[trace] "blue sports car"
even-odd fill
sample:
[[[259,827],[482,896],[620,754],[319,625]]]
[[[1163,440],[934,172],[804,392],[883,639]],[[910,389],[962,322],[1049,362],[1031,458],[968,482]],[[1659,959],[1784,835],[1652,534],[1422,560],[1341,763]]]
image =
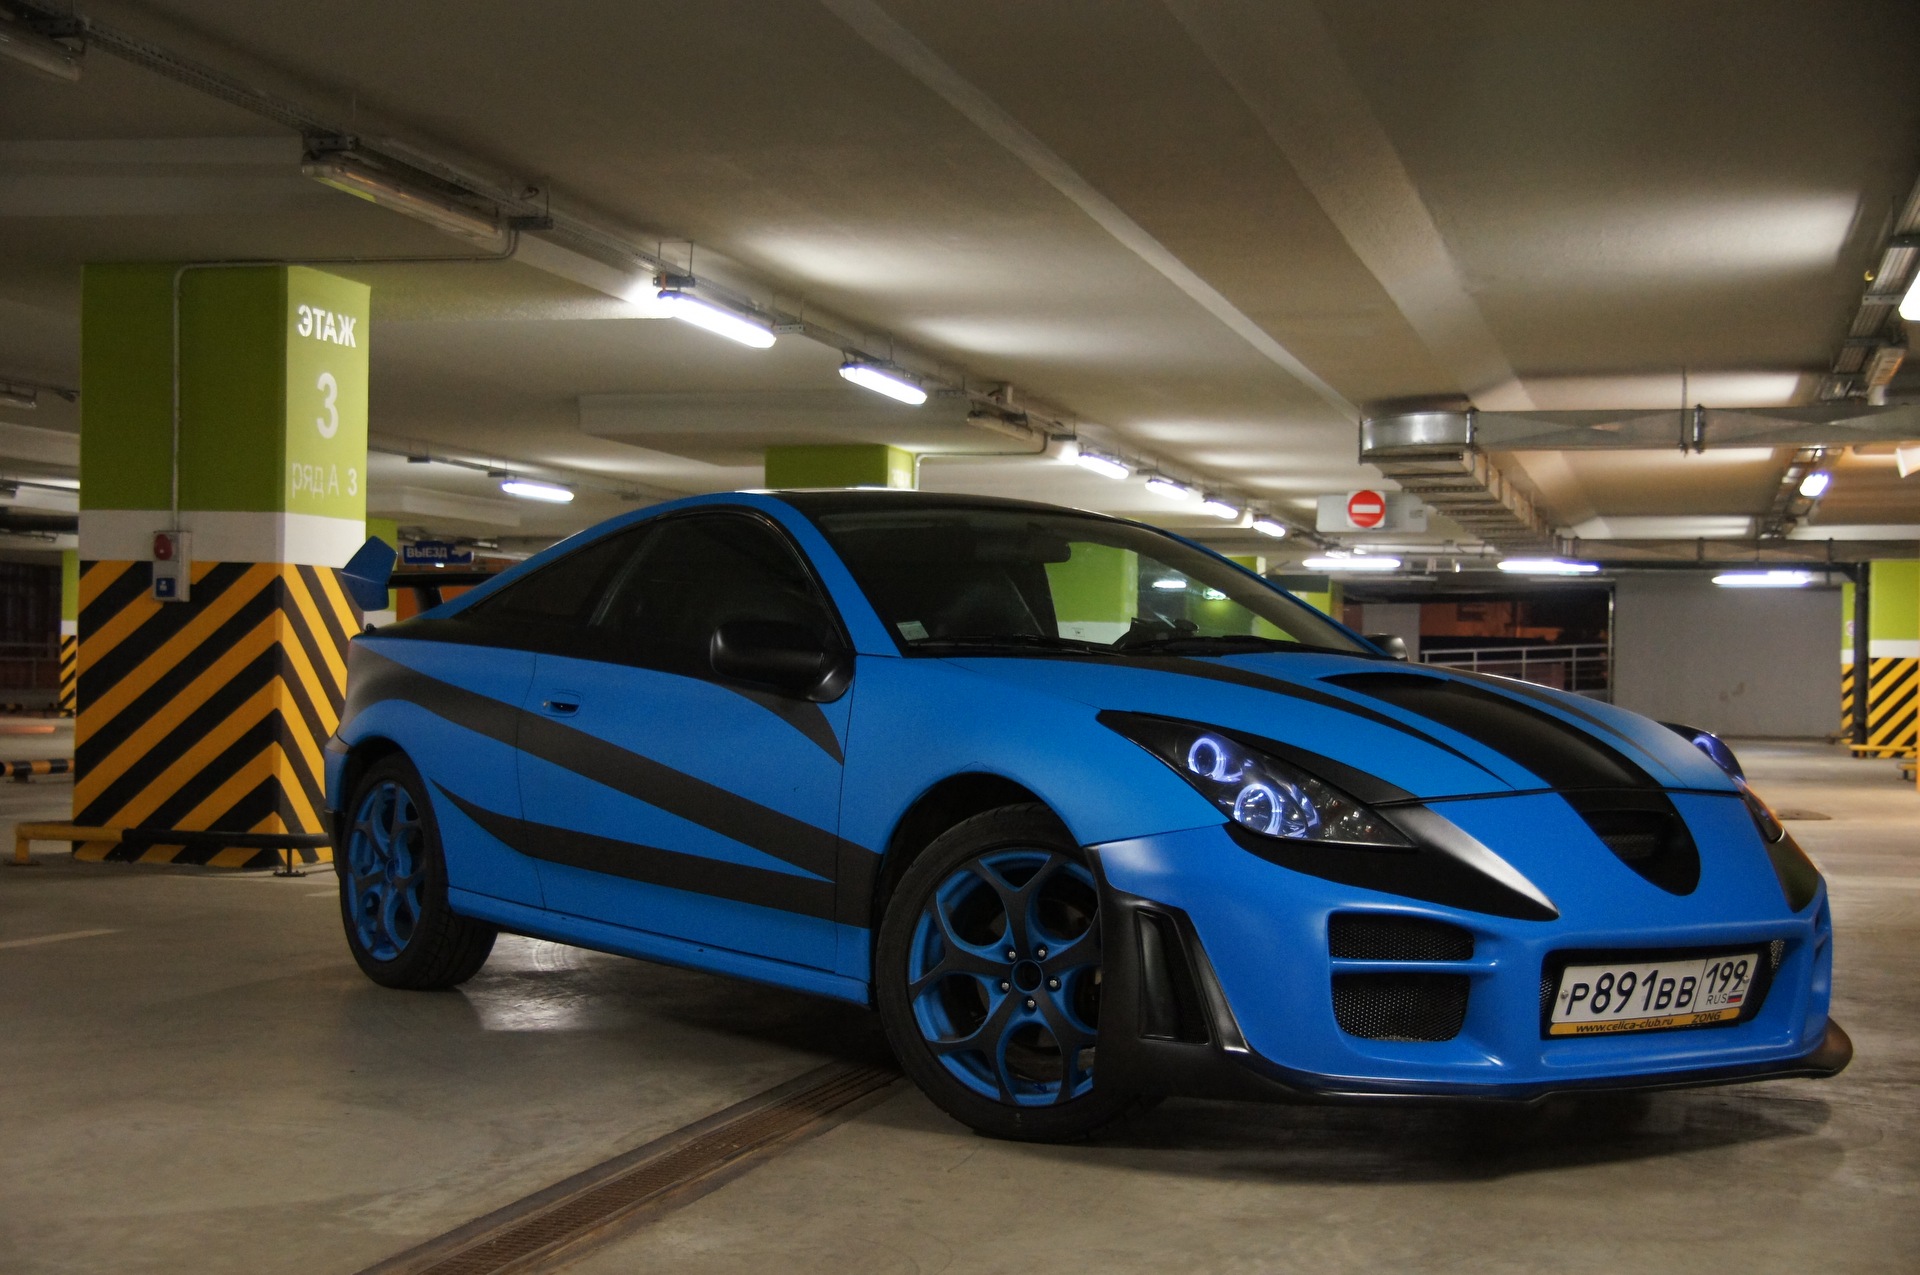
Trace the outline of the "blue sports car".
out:
[[[706,495],[640,511],[582,533],[456,600],[352,642],[348,699],[326,761],[345,933],[360,968],[387,987],[446,988],[474,974],[500,930],[713,971],[874,1006],[903,1067],[945,1111],[983,1133],[1034,1140],[1078,1137],[1153,1096],[1534,1100],[1550,1094],[1835,1074],[1852,1046],[1829,1016],[1831,926],[1824,882],[1715,737],[1523,683],[1408,666],[1223,556],[1139,523],[1024,502],[896,491]]]

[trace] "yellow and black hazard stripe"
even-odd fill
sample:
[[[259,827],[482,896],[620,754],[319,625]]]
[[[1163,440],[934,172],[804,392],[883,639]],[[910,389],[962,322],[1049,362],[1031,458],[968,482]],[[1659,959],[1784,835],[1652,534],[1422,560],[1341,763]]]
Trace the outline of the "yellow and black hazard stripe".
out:
[[[1913,756],[1920,745],[1920,657],[1875,657],[1869,661],[1867,737],[1864,750],[1885,756]],[[1853,667],[1845,664],[1842,671],[1842,733],[1850,733],[1852,728]]]
[[[73,763],[70,758],[22,760],[0,762],[0,776],[24,781],[33,776],[62,775],[73,773]]]
[[[59,676],[57,708],[63,715],[74,715],[78,667],[78,641],[76,635],[63,635],[60,640],[59,655]]]
[[[359,626],[359,613],[331,569],[285,564],[195,563],[189,603],[153,602],[149,563],[103,561],[82,563],[74,821],[87,826],[249,833],[325,833],[323,743],[336,727],[345,691],[345,647]],[[273,860],[272,850],[150,847],[83,847],[81,858],[131,858],[237,866]],[[326,853],[304,850],[301,857],[314,862]]]

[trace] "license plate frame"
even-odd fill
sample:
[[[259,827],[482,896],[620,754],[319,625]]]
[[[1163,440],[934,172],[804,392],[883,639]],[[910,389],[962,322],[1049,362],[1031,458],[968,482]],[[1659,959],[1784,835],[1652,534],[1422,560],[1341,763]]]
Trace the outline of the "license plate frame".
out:
[[[1771,958],[1771,938],[1761,937],[1749,942],[1685,948],[1625,948],[1564,950],[1551,953],[1542,966],[1539,1031],[1542,1039],[1565,1040],[1642,1035],[1676,1031],[1700,1031],[1734,1027],[1751,1020],[1763,1007],[1775,971]],[[1568,969],[1586,966],[1631,965],[1690,962],[1737,956],[1753,956],[1757,964],[1738,1013],[1712,1021],[1658,1022],[1643,1026],[1617,1026],[1610,1030],[1555,1032],[1554,1009]]]

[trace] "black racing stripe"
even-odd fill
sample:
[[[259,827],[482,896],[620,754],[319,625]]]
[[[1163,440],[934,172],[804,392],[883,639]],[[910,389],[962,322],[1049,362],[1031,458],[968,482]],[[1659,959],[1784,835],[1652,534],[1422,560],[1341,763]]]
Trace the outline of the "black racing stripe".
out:
[[[1637,741],[1614,726],[1576,704],[1568,704],[1527,683],[1466,670],[1448,668],[1444,671],[1448,677],[1471,681],[1492,691],[1530,700],[1574,717],[1593,728],[1623,742],[1641,755],[1658,762],[1658,758]]]
[[[434,786],[471,820],[512,849],[535,859],[665,887],[825,920],[835,919],[835,882],[798,876],[525,820],[490,811],[458,796],[436,781]]]
[[[845,764],[842,746],[825,713],[818,704],[786,697],[741,686],[716,682],[712,684],[747,699],[778,717],[825,752],[838,764]]]
[[[1409,672],[1338,673],[1324,681],[1381,701],[1454,730],[1511,760],[1556,790],[1656,788],[1659,783],[1631,759],[1595,735],[1525,701],[1460,680]]]
[[[1275,693],[1362,718],[1414,738],[1457,757],[1505,784],[1503,779],[1471,756],[1416,728],[1354,701],[1238,667],[1179,656],[1113,657],[1094,654],[1066,656],[1060,658],[1111,665],[1142,667]]]
[[[841,840],[833,833],[564,724],[422,674],[356,643],[349,708],[356,712],[374,699],[390,698],[410,701],[445,719],[623,793],[814,874],[832,878]]]

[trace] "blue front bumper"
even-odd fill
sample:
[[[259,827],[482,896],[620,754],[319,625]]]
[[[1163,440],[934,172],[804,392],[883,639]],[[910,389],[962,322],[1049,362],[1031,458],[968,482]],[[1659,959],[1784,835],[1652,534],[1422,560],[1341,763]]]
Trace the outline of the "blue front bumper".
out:
[[[1791,912],[1737,802],[1679,797],[1702,850],[1702,883],[1683,898],[1657,891],[1619,864],[1553,849],[1582,844],[1559,799],[1542,795],[1446,803],[1437,809],[1521,870],[1556,903],[1558,920],[1520,920],[1451,908],[1294,872],[1249,853],[1218,826],[1091,846],[1103,887],[1104,974],[1100,1066],[1146,1090],[1226,1096],[1422,1096],[1530,1100],[1561,1091],[1707,1084],[1783,1075],[1832,1075],[1847,1064],[1852,1046],[1828,1017],[1833,946],[1825,890],[1800,913]],[[1700,947],[1780,952],[1758,1009],[1734,1025],[1565,1039],[1545,1035],[1543,1007],[1555,953],[1599,950],[1656,952]],[[1467,1005],[1457,1034],[1442,1040],[1371,1039],[1342,1030],[1333,1005],[1336,974],[1448,974],[1467,978]],[[1336,913],[1416,917],[1445,922],[1472,933],[1473,955],[1462,961],[1350,961],[1329,955],[1329,919]],[[1203,1006],[1202,1041],[1152,1021],[1168,945],[1193,949],[1175,956]]]

